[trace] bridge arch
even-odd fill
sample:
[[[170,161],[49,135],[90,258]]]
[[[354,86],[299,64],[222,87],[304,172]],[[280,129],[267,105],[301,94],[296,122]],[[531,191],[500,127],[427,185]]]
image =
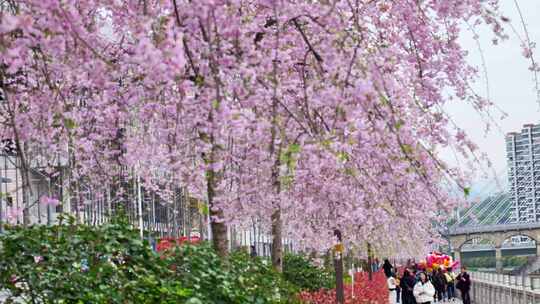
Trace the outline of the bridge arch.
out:
[[[503,233],[497,238],[498,244],[496,244],[500,247],[507,241],[512,239],[514,237],[521,237],[523,236],[527,237],[533,241],[536,246],[538,243],[538,235],[532,231],[509,231],[504,233]]]
[[[483,244],[484,245],[488,245],[494,248],[497,246],[497,242],[498,240],[494,237],[490,235],[470,235],[472,236],[467,236],[458,240],[457,240],[456,244],[453,244],[454,248],[458,250],[458,251],[462,251],[467,249],[467,247],[475,245]]]

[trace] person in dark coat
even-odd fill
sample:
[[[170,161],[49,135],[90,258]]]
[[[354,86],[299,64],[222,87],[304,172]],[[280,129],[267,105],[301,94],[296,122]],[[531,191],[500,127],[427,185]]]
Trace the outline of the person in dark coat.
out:
[[[415,276],[411,275],[408,269],[406,269],[400,282],[401,293],[402,295],[402,301],[400,301],[404,304],[416,304],[416,301],[413,293],[414,287],[416,283]]]
[[[384,261],[383,268],[385,275],[388,278],[392,276],[393,271],[393,267],[389,261],[390,260],[386,259]]]
[[[466,266],[461,268],[461,273],[457,276],[456,280],[457,282],[456,287],[461,293],[463,304],[470,304],[471,302],[469,293],[470,289],[471,283],[470,277],[466,270]]]
[[[444,275],[441,269],[438,269],[434,271],[432,281],[436,292],[435,295],[436,300],[441,301],[443,300],[444,294],[446,290],[446,280]]]

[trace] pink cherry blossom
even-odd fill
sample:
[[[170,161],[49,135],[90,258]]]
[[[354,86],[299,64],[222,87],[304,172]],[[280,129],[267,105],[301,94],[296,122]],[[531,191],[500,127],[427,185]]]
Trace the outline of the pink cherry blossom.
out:
[[[468,0],[464,1],[271,1],[267,0],[131,1],[99,0],[77,1],[27,0],[6,4],[18,15],[0,14],[0,88],[3,96],[0,131],[2,138],[11,138],[26,148],[22,153],[28,163],[38,159],[51,168],[60,158],[69,169],[70,179],[84,183],[87,193],[99,193],[137,174],[146,188],[169,200],[179,186],[187,189],[191,197],[209,201],[213,227],[219,230],[227,224],[248,225],[251,218],[258,218],[269,234],[272,226],[283,228],[283,238],[294,240],[299,247],[325,251],[333,242],[333,229],[340,229],[347,243],[362,249],[368,241],[381,252],[419,254],[438,234],[431,225],[433,219],[456,208],[465,199],[448,193],[448,185],[463,189],[469,184],[469,173],[445,163],[437,154],[445,146],[476,160],[476,147],[443,110],[448,102],[470,103],[480,113],[489,117],[490,104],[470,91],[470,83],[477,78],[476,69],[466,63],[466,51],[458,43],[465,22],[477,28],[486,23],[500,41],[505,35],[498,18],[497,1]],[[58,199],[42,196],[41,204],[57,205]],[[415,246],[403,246],[404,238]]]

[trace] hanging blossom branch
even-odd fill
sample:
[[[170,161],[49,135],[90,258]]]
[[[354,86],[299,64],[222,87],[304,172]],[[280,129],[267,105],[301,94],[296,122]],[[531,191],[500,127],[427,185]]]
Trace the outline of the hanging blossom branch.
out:
[[[473,38],[477,47],[481,59],[482,65],[482,69],[484,77],[486,93],[486,98],[491,101],[490,92],[490,87],[487,66],[483,50],[479,40],[479,36],[476,32],[474,28],[468,23],[466,23],[468,28],[472,33],[473,34]]]
[[[518,34],[518,38],[521,40],[523,49],[523,55],[530,60],[531,64],[529,68],[533,73],[534,80],[535,84],[535,88],[537,100],[540,110],[540,84],[538,74],[539,70],[540,72],[540,67],[536,61],[535,62],[533,50],[537,45],[530,39],[527,27],[521,10],[517,0],[514,0],[514,3],[520,17],[520,21],[524,32],[525,37],[524,41]]]
[[[230,225],[257,215],[268,225],[284,223],[283,231],[306,246],[322,251],[328,248],[332,228],[338,226],[356,243],[378,243],[377,236],[405,232],[413,219],[418,227],[413,237],[415,243],[426,243],[434,237],[429,228],[435,215],[441,213],[441,202],[459,203],[439,186],[447,174],[462,183],[462,175],[430,153],[442,145],[462,146],[470,143],[447,131],[450,124],[444,117],[445,92],[456,92],[459,98],[472,101],[482,114],[490,105],[470,92],[467,84],[476,77],[458,43],[463,21],[486,18],[481,9],[493,5],[482,0],[429,2],[391,1],[211,1],[159,1],[136,6],[111,5],[99,0],[75,1],[21,0],[20,10],[0,19],[0,62],[11,71],[24,70],[40,89],[23,82],[10,84],[10,99],[21,105],[11,109],[25,127],[16,130],[26,144],[49,147],[55,152],[68,145],[75,177],[97,188],[103,176],[101,170],[116,172],[141,164],[140,175],[146,187],[165,185],[171,190],[180,185],[189,188],[190,196],[202,200],[210,197],[211,213]],[[107,11],[109,38],[99,34],[96,11]],[[32,51],[37,44],[47,62],[46,76]],[[86,107],[74,103],[88,87],[93,93]],[[122,127],[130,129],[117,144],[111,144]],[[13,136],[13,126],[0,126],[0,132]],[[397,248],[401,239],[387,241],[388,248]],[[312,219],[320,219],[319,225],[304,225]],[[272,219],[273,205],[282,208]],[[64,97],[69,109],[56,102]],[[227,230],[215,225],[217,234]]]

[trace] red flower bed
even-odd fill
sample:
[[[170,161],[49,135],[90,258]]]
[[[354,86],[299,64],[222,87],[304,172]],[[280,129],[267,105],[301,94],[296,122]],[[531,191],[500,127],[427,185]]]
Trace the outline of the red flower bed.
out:
[[[196,236],[190,238],[189,240],[187,236],[183,236],[177,239],[169,237],[167,238],[161,238],[158,243],[157,246],[157,252],[161,252],[170,249],[174,246],[179,246],[187,242],[191,243],[192,244],[196,244],[200,242],[200,238]]]
[[[363,272],[355,274],[354,291],[354,300],[352,297],[351,291],[352,287],[349,283],[345,287],[345,304],[384,304],[388,303],[389,297],[389,292],[387,286],[386,278],[383,272],[378,272],[373,274],[373,280],[369,282],[368,273]],[[300,295],[300,299],[309,304],[336,304],[335,289],[331,290],[321,290],[314,292],[302,292]]]

